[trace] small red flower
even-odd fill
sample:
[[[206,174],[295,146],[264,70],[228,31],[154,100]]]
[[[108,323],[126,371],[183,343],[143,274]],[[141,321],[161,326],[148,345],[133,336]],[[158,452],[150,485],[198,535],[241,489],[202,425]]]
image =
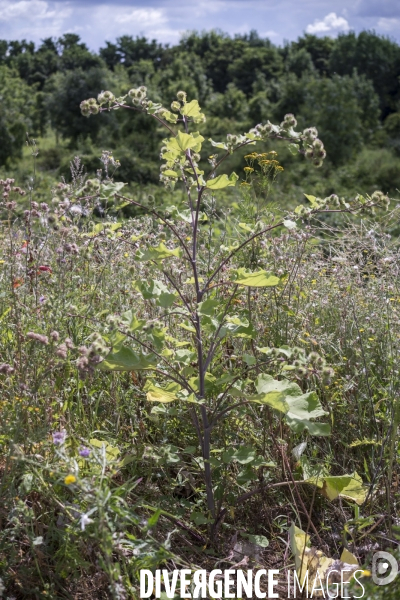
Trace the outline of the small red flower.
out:
[[[49,266],[42,265],[38,267],[39,269],[39,271],[52,273],[52,270],[50,266]]]

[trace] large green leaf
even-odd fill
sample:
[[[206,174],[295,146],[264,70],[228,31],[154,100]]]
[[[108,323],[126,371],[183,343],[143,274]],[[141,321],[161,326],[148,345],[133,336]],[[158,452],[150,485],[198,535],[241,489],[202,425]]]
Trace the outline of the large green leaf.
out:
[[[254,287],[273,287],[278,285],[280,281],[279,277],[276,276],[264,270],[259,271],[240,274],[238,279],[235,280],[235,283],[245,286]]]
[[[194,132],[189,134],[179,131],[176,136],[168,139],[165,143],[169,152],[176,153],[184,154],[188,150],[192,150],[196,152],[200,151],[201,147],[201,143],[205,140],[198,132]]]
[[[164,243],[161,242],[158,247],[148,247],[145,251],[141,256],[136,256],[137,260],[143,261],[156,260],[161,260],[172,257],[178,257],[180,253],[180,248],[171,249],[167,248]]]
[[[223,338],[228,333],[233,337],[238,337],[242,338],[251,339],[255,338],[256,334],[255,330],[252,324],[250,324],[248,320],[242,317],[235,316],[231,316],[226,318],[226,322],[220,331],[218,337]]]
[[[127,183],[119,182],[110,182],[105,184],[101,184],[100,189],[100,195],[103,197],[109,197],[114,195],[120,191],[126,184]]]
[[[124,324],[128,327],[130,332],[134,332],[135,331],[143,328],[147,321],[143,319],[138,319],[131,309],[122,313],[121,318]]]
[[[209,298],[204,301],[198,304],[198,313],[202,315],[209,316],[213,316],[217,308],[221,306],[221,302],[217,300],[210,298]]]
[[[365,501],[367,490],[357,472],[349,475],[334,476],[312,477],[308,481],[318,487],[323,495],[330,500],[334,500],[340,496],[341,497],[355,502],[360,505]]]
[[[256,453],[255,448],[242,446],[234,452],[232,458],[241,464],[248,464],[252,462],[256,459]]]
[[[173,113],[170,111],[165,111],[162,116],[169,122],[176,124],[178,120],[178,115]]]
[[[233,172],[229,177],[225,174],[220,175],[214,178],[207,181],[206,183],[206,187],[212,190],[223,189],[223,188],[235,186],[237,181],[240,178]]]
[[[167,287],[162,281],[156,280],[150,281],[135,281],[135,288],[139,290],[142,294],[144,299],[156,299],[158,305],[164,308],[169,308],[173,303],[177,297],[177,295],[169,291]]]
[[[180,111],[183,116],[192,117],[192,118],[197,117],[201,115],[201,110],[199,104],[197,100],[193,100],[190,102],[185,104],[181,110]]]
[[[154,385],[150,385],[147,392],[146,396],[148,401],[154,402],[169,403],[177,400],[177,396],[176,396],[175,392],[168,391],[158,387]]]
[[[142,370],[150,368],[157,363],[157,356],[149,354],[136,353],[131,349],[123,345],[118,352],[108,354],[106,358],[100,363],[100,368],[104,370],[115,371],[131,371]]]
[[[314,423],[310,420],[327,414],[322,407],[316,393],[310,392],[303,394],[301,389],[296,383],[285,380],[279,381],[266,374],[262,374],[257,377],[256,383],[257,395],[249,397],[249,401],[267,405],[285,415],[287,423],[291,429],[297,433],[300,433],[306,429],[313,435],[325,436],[330,434],[330,425],[321,423]]]

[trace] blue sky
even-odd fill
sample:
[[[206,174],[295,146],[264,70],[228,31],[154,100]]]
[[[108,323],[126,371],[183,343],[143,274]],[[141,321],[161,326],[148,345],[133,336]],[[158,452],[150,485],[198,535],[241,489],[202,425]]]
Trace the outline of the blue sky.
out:
[[[66,32],[78,33],[93,51],[104,45],[105,40],[114,41],[118,36],[126,34],[135,35],[142,34],[165,43],[176,43],[184,31],[218,28],[231,34],[243,33],[256,29],[261,36],[268,37],[276,44],[295,39],[304,32],[332,36],[351,30],[373,29],[377,32],[391,37],[400,42],[400,0],[116,0],[109,2],[98,0],[0,0],[0,39],[26,39],[38,42],[45,37],[58,36]]]

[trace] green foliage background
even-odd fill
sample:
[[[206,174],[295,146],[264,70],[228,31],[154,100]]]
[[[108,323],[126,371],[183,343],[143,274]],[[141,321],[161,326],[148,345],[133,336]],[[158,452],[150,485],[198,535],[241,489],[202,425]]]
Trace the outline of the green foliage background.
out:
[[[158,154],[162,132],[139,114],[112,113],[102,114],[101,119],[82,119],[79,108],[81,99],[96,96],[99,90],[112,88],[117,94],[133,86],[146,85],[153,100],[173,101],[177,89],[184,89],[190,97],[198,98],[209,119],[201,130],[205,138],[248,128],[259,122],[280,121],[285,113],[294,112],[301,128],[306,122],[314,122],[329,154],[324,166],[324,177],[317,177],[283,150],[280,159],[284,167],[290,166],[290,176],[286,178],[283,191],[278,184],[277,193],[284,191],[288,202],[298,200],[298,185],[319,180],[317,192],[321,195],[332,193],[372,193],[376,188],[391,194],[400,186],[400,47],[394,41],[371,32],[342,34],[336,39],[306,35],[281,47],[276,46],[253,31],[249,34],[230,36],[219,31],[187,33],[176,46],[166,46],[143,37],[122,36],[114,42],[107,42],[96,55],[74,34],[66,34],[58,39],[45,39],[38,47],[27,41],[0,41],[1,119],[2,144],[0,163],[8,175],[12,170],[26,176],[30,168],[20,161],[26,132],[42,139],[38,170],[55,177],[68,176],[71,151],[81,156],[90,174],[100,168],[99,156],[104,148],[114,152],[121,163],[120,178],[132,184],[153,184],[158,182]]]

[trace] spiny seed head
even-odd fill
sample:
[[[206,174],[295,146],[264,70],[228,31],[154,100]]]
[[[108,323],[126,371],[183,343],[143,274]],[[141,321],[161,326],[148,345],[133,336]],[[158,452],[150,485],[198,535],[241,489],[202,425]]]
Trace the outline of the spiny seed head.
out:
[[[328,202],[332,204],[332,205],[337,207],[340,206],[340,202],[339,197],[335,194],[331,194],[327,199]]]
[[[305,156],[307,159],[311,159],[314,158],[314,152],[312,148],[308,148],[305,152]]]
[[[333,369],[329,367],[324,367],[322,370],[322,375],[324,379],[328,379],[332,377],[333,377],[334,373]]]
[[[284,123],[287,125],[284,127],[294,127],[297,125],[297,121],[293,114],[289,113],[284,116]]]
[[[81,113],[84,116],[89,117],[91,113],[91,108],[87,101],[83,101],[80,105]]]
[[[309,354],[308,358],[308,362],[313,363],[314,363],[321,357],[315,352],[313,352]]]
[[[99,106],[97,104],[95,105],[91,105],[90,108],[90,114],[98,114],[100,109],[99,110]]]
[[[107,90],[103,92],[103,97],[106,102],[111,102],[115,101],[115,97],[113,93],[112,92]]]
[[[129,90],[128,95],[130,98],[134,98],[137,97],[138,90],[135,88],[133,88]]]
[[[177,94],[177,99],[181,102],[186,102],[187,94],[186,92],[182,91],[178,91]]]
[[[316,168],[319,168],[323,166],[323,159],[319,158],[314,160],[313,159],[313,163]]]
[[[313,141],[313,147],[318,150],[322,150],[324,147],[323,142],[319,139],[318,138]]]
[[[139,88],[139,92],[145,96],[146,96],[147,92],[147,87],[145,86],[140,86]]]
[[[97,100],[94,98],[89,98],[87,101],[89,105],[97,105]]]
[[[174,101],[171,103],[171,107],[172,111],[177,112],[180,110],[181,106],[181,105],[178,101]]]
[[[314,154],[315,157],[318,158],[322,159],[322,160],[326,158],[326,151],[323,149],[319,149],[315,151]]]
[[[316,128],[314,127],[309,127],[311,128],[306,128],[303,132],[303,137],[309,141],[312,141],[316,139],[318,135],[318,132]]]

